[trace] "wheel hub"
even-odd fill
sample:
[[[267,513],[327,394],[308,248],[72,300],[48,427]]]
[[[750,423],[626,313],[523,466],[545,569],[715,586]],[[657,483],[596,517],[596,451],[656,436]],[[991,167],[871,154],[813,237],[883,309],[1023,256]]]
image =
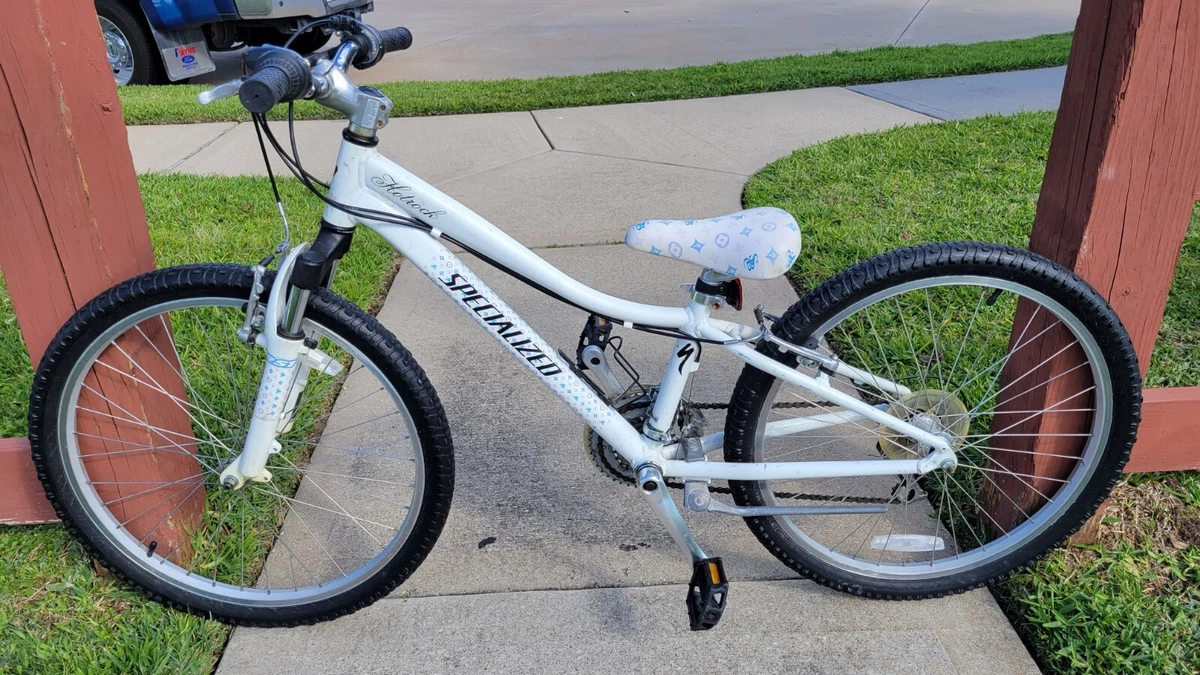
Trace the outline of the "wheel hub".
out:
[[[242,457],[247,453],[247,449],[243,447],[242,453],[231,459],[221,472],[219,476],[221,485],[226,489],[235,490],[241,489],[247,482],[266,483],[273,479],[273,473],[265,468],[252,475],[244,472],[243,466],[251,466],[255,463],[251,460],[246,460]],[[268,455],[277,454],[283,449],[277,440],[267,451]]]
[[[887,410],[888,414],[908,422],[932,434],[943,437],[954,447],[960,446],[969,429],[970,415],[968,408],[955,394],[935,389],[927,389],[912,392],[891,404]],[[880,425],[878,429],[880,452],[889,459],[921,459],[927,454],[928,448],[924,448],[915,440],[905,437],[898,437],[894,431]]]
[[[101,16],[99,20],[105,42],[107,58],[114,76],[118,84],[128,84],[132,78],[134,66],[132,52],[127,39],[121,30],[113,22]]]

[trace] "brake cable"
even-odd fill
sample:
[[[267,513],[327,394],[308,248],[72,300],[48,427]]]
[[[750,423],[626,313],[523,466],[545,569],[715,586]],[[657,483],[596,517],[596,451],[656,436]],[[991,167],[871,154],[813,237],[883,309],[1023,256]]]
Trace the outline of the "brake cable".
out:
[[[315,183],[328,190],[329,185],[318,179],[304,168],[300,159],[295,133],[294,102],[288,102],[288,131],[292,153],[288,153],[272,132],[264,113],[251,113],[263,153],[268,173],[281,215],[283,211],[281,199],[262,139],[264,135],[284,164],[300,182],[307,189],[326,204],[354,217],[412,228],[428,233],[433,231],[433,227],[417,218],[345,204],[334,200],[317,188]],[[488,264],[554,299],[591,314],[596,314],[592,310],[566,298],[490,257],[443,233],[441,237],[479,258]],[[616,324],[655,335],[721,346],[747,342],[743,339],[723,341],[694,336],[672,327],[642,325],[608,316],[598,315]],[[285,217],[285,241],[291,241]],[[362,22],[351,17],[344,17],[349,21],[365,26]],[[318,23],[314,22],[305,27],[309,27]]]
[[[275,202],[282,221],[284,230],[283,239],[276,246],[273,252],[259,264],[265,267],[270,262],[271,258],[278,258],[282,261],[282,257],[290,248],[290,225],[284,207],[273,169],[270,162],[257,116],[254,116],[254,124],[257,138],[264,161]]]

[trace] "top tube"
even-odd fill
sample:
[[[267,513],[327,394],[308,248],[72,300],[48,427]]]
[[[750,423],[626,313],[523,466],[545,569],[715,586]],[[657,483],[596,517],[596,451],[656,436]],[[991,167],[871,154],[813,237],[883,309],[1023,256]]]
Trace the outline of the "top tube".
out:
[[[330,193],[347,202],[373,208],[384,203],[386,210],[396,211],[420,219],[435,228],[437,235],[444,234],[550,292],[591,312],[623,322],[652,327],[681,329],[695,322],[685,306],[674,307],[651,305],[622,299],[596,290],[562,272],[485,219],[385,157],[372,148],[366,148],[344,141]],[[401,226],[363,219],[363,224],[381,233]],[[325,218],[338,225],[348,219],[348,215],[329,207]],[[403,252],[403,238],[384,236]]]

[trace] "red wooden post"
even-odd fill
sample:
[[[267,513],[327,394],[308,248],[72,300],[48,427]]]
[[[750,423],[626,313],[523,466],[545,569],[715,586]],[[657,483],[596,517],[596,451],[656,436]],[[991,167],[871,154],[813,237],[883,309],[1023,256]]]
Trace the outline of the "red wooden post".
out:
[[[1065,84],[1029,248],[1073,269],[1108,298],[1130,333],[1145,376],[1200,182],[1200,4],[1191,0],[1089,0],[1083,3],[1074,36]],[[1021,453],[1002,453],[997,459],[1009,469],[1050,479],[1032,482],[1036,490],[1014,481],[1000,481],[1002,490],[1019,504],[1036,504],[1040,492],[1051,495],[1059,478],[1074,465],[1072,460]],[[1074,372],[1014,403],[1013,410],[1043,409],[1032,398],[1055,401],[1058,393],[1076,391],[1081,384]],[[1006,384],[1051,356],[1067,337],[1059,331],[1061,342],[1015,356],[1002,381]],[[1159,425],[1172,419],[1162,395],[1148,394],[1143,439],[1164,438]],[[1030,430],[1045,432],[1077,431],[1088,420],[1062,412],[1029,421]],[[1079,355],[1069,350],[1030,375],[1031,384],[1069,370]],[[1012,500],[998,498],[998,490],[990,490],[988,509],[1001,524],[1016,522]],[[1163,462],[1146,459],[1160,448],[1139,443],[1131,467],[1166,468]],[[1020,449],[1061,454],[1066,451],[1063,437],[1043,438]],[[1023,327],[1030,311],[1019,307],[1015,329]],[[1200,397],[1182,392],[1183,399],[1200,403]],[[1005,415],[998,414],[994,428],[1004,424]]]
[[[3,476],[3,486],[0,490],[0,524],[35,524],[57,522],[57,517],[53,509],[45,498],[42,486],[34,471],[30,457],[30,446],[26,438],[14,438],[12,439],[0,439],[0,470]]]
[[[1200,470],[1200,387],[1177,387],[1145,390],[1142,412],[1142,420],[1133,453],[1124,470],[1128,473],[1189,470]]]
[[[35,365],[58,328],[82,305],[113,284],[156,266],[115,85],[107,62],[92,0],[13,0],[5,4],[0,30],[0,208],[4,214],[0,261],[26,344]],[[108,408],[116,417],[138,416],[177,433],[186,447],[192,434],[187,415],[166,396],[102,368],[94,368],[87,384],[125,412]],[[91,457],[88,466],[123,480],[169,480],[199,472],[195,460],[183,455],[148,452]],[[179,500],[123,501],[128,517],[144,511],[131,529],[141,522],[156,523],[170,513],[162,538],[164,544],[183,533],[203,511],[203,490],[174,512]],[[27,452],[0,451],[0,491],[27,489],[34,471]],[[99,433],[124,447],[164,445],[163,439],[149,439],[145,430],[114,421]],[[54,516],[43,496],[19,506],[10,500],[0,502],[13,511],[0,512],[0,520],[35,522]],[[149,340],[123,338],[119,343],[131,356],[154,347],[171,352],[167,327],[144,326]],[[151,374],[177,397],[187,399],[182,384],[166,362]],[[130,372],[129,359],[111,347],[99,359]],[[80,401],[103,411],[108,403],[88,391]],[[106,452],[103,444],[81,444],[84,455]],[[102,498],[121,493],[116,488],[102,491]]]

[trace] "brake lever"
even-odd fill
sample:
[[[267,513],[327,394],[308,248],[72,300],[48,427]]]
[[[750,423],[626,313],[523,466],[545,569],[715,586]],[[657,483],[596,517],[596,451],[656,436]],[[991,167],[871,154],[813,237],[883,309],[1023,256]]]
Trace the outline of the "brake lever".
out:
[[[237,95],[246,77],[243,76],[199,93],[196,98],[201,105],[208,105],[216,101]]]

